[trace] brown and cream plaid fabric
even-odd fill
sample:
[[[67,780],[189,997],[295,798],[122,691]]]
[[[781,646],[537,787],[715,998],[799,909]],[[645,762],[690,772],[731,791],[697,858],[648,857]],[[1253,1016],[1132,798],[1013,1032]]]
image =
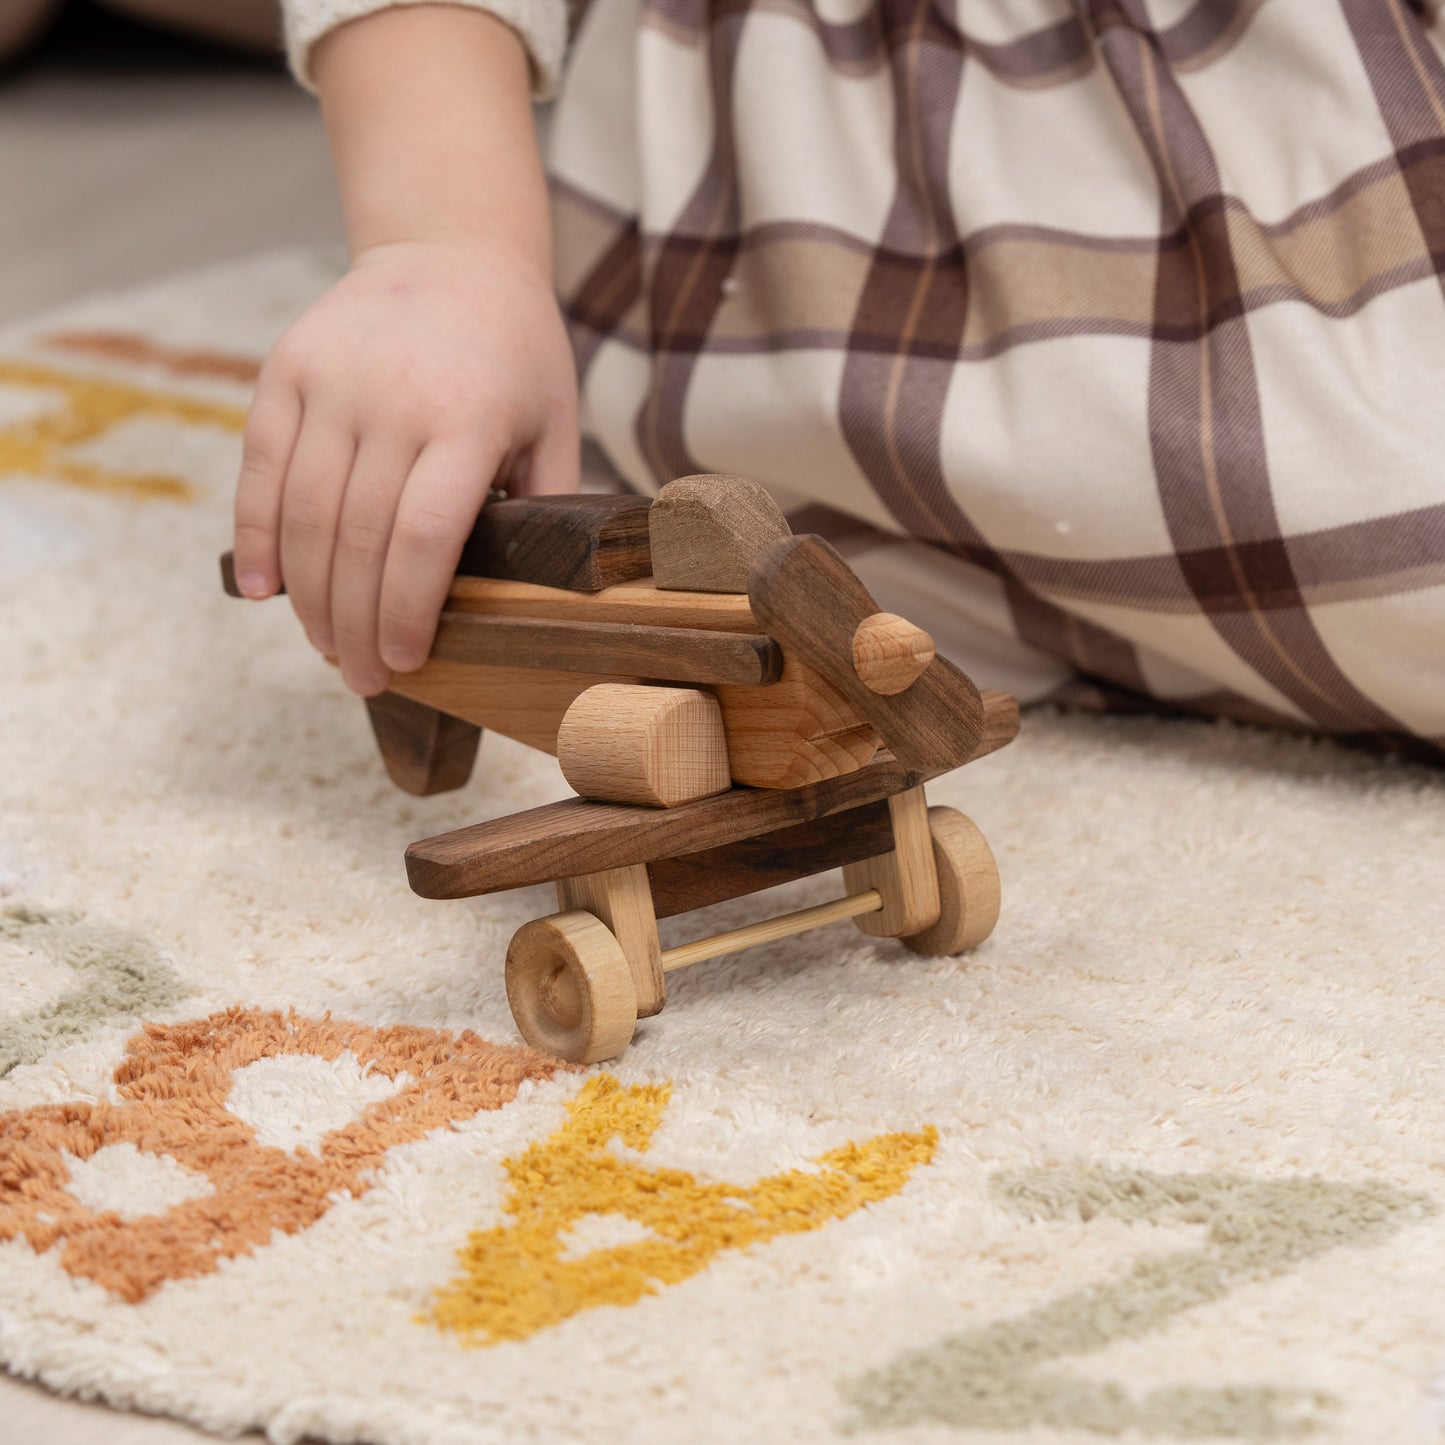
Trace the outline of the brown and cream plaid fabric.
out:
[[[580,359],[584,429],[627,483],[646,490],[684,472],[741,471],[769,484],[803,527],[833,536],[883,603],[924,623],[980,681],[1038,698],[1116,705],[1145,701],[1393,742],[1445,759],[1445,76],[1430,8],[1400,0],[593,0],[579,26],[550,140],[561,290]]]

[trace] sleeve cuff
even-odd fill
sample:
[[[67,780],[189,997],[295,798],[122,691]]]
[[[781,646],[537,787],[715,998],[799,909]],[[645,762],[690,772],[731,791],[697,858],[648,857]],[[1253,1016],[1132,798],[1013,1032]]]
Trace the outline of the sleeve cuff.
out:
[[[519,34],[530,60],[533,98],[540,101],[554,97],[560,78],[567,37],[567,0],[444,0],[492,14]],[[381,10],[411,4],[432,3],[436,0],[287,0],[284,7],[287,54],[290,66],[299,83],[314,94],[317,90],[310,68],[313,48],[328,32],[347,22]]]

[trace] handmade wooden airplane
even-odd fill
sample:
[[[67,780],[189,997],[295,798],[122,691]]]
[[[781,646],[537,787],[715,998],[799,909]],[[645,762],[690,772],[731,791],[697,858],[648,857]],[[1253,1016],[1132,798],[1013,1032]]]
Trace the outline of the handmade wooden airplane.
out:
[[[414,842],[405,853],[410,886],[425,898],[454,899],[555,882],[560,912],[527,923],[513,936],[506,959],[506,991],[518,1029],[530,1044],[575,1062],[603,1061],[624,1051],[639,1020],[663,1009],[669,970],[844,919],[928,956],[962,953],[989,936],[999,912],[998,870],[980,831],[959,811],[925,804],[924,783],[1003,746],[1018,733],[1018,703],[1008,692],[978,691],[917,626],[881,610],[834,549],[818,536],[795,536],[767,492],[744,478],[699,475],[670,482],[655,499],[607,495],[499,499],[485,505],[462,559],[427,663],[367,703],[382,757],[393,782],[415,795],[450,791],[468,781],[483,727],[555,755],[577,797]],[[837,867],[842,867],[845,897],[664,951],[656,920]],[[238,596],[229,553],[221,562],[227,590]]]

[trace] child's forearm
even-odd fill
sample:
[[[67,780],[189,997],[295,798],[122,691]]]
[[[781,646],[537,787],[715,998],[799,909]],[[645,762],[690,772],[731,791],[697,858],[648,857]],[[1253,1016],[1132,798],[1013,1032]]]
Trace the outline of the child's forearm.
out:
[[[398,241],[480,242],[519,265],[550,274],[551,236],[546,190],[533,124],[527,54],[517,34],[483,10],[439,3],[386,9],[336,29],[317,46],[313,67],[336,165],[352,257]]]
[[[425,660],[466,537],[494,479],[502,476],[510,490],[531,493],[575,490],[578,484],[577,395],[572,353],[552,288],[548,203],[532,122],[527,55],[512,30],[479,9],[427,4],[386,9],[337,28],[315,47],[312,63],[335,153],[353,258],[351,269],[289,328],[263,364],[246,433],[236,500],[235,558],[240,586],[249,597],[267,597],[282,584],[314,645],[339,659],[348,685],[371,696]]]

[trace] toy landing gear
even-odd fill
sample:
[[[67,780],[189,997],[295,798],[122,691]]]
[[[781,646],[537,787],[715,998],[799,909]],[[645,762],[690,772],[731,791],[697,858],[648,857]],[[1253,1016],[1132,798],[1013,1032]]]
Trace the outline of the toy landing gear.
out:
[[[559,894],[586,892],[609,903],[612,916],[632,902],[629,941],[645,958],[654,957],[662,973],[850,918],[862,932],[897,939],[916,953],[933,956],[963,953],[985,940],[998,918],[1000,896],[998,872],[991,852],[977,827],[959,811],[945,807],[925,808],[922,787],[894,796],[889,809],[894,826],[894,850],[844,867],[845,897],[659,952],[645,868],[612,870],[559,885]],[[530,1045],[576,1062],[594,1062],[616,1057],[631,1040],[640,1009],[633,968],[623,944],[595,912],[573,908],[526,923],[513,937],[506,959],[506,992],[518,1029]],[[661,1010],[662,993],[650,988],[648,1013]]]

